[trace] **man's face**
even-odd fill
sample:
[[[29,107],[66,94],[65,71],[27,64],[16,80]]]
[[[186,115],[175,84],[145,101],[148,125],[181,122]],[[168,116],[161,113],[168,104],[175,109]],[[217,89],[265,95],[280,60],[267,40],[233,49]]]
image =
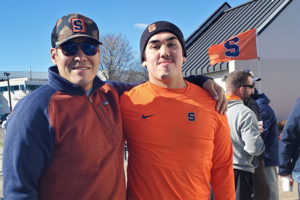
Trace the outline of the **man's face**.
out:
[[[180,42],[175,35],[169,32],[162,32],[152,36],[149,40],[145,49],[145,61],[143,62],[143,66],[147,67],[150,81],[155,84],[160,81],[167,81],[175,79],[175,78],[182,79],[182,64],[187,60],[183,56],[181,43]]]
[[[243,102],[244,101],[250,98],[253,89],[249,87],[243,87],[242,94],[243,98]],[[252,77],[249,76],[247,82],[243,85],[251,85],[253,84]]]
[[[98,70],[98,66],[100,62],[100,49],[98,48],[96,54],[91,56],[84,55],[80,47],[76,55],[72,56],[68,56],[64,55],[60,47],[56,49],[54,48],[51,49],[51,54],[52,62],[57,65],[60,76],[73,83],[79,86],[82,86],[86,91],[92,87],[93,81],[96,75]],[[82,37],[83,38],[75,38],[67,42],[69,43],[81,43],[90,41],[90,39]]]

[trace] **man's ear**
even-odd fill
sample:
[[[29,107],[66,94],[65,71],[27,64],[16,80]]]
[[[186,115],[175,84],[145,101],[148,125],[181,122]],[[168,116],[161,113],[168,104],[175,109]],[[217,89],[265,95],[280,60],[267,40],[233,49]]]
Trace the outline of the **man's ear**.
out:
[[[56,58],[57,60],[56,55],[57,52],[55,48],[51,48],[50,52],[51,54],[51,59],[54,65],[57,65],[57,61]]]
[[[186,62],[186,57],[183,57],[183,63]]]
[[[244,87],[239,87],[239,91],[242,95],[244,91]]]
[[[147,61],[143,61],[142,65],[147,68]]]

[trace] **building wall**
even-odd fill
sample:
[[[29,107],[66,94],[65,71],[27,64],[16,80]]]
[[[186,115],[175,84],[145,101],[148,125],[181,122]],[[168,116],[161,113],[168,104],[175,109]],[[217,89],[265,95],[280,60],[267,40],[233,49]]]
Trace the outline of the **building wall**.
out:
[[[31,78],[30,76],[30,72],[28,71],[0,71],[0,79],[2,78],[6,79],[7,77],[8,76],[4,76],[4,72],[6,72],[10,73],[9,78],[11,79],[18,78],[22,78],[26,77],[34,79],[41,79],[48,80],[48,72],[31,72]]]
[[[300,17],[300,0],[293,0],[279,15],[259,36],[259,51],[261,59],[260,64],[260,71],[259,68],[258,60],[239,61],[235,61],[235,69],[251,69],[257,77],[259,74],[262,79],[257,87],[261,87],[261,92],[265,93],[271,101],[270,105],[274,110],[278,120],[278,122],[287,118],[296,101],[300,96]]]
[[[221,71],[212,73],[207,74],[203,74],[210,77],[214,79],[214,81],[218,84],[226,91],[225,86],[225,82],[223,81],[222,80],[223,77],[227,75],[228,75],[228,71]]]

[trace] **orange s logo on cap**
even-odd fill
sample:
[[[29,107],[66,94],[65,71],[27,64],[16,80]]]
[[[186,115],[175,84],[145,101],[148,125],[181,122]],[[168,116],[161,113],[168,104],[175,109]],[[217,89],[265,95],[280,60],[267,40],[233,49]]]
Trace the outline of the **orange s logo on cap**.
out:
[[[72,21],[72,31],[75,32],[85,32],[85,27],[84,20],[80,18],[73,18]]]
[[[148,28],[149,32],[151,32],[155,30],[156,30],[156,25],[155,24],[151,24]]]

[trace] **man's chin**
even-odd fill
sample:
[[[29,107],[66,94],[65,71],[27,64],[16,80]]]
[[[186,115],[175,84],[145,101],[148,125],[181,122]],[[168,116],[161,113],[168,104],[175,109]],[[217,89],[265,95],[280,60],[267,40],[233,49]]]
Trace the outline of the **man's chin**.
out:
[[[166,80],[171,78],[170,75],[171,74],[164,74],[160,76],[161,80]]]

